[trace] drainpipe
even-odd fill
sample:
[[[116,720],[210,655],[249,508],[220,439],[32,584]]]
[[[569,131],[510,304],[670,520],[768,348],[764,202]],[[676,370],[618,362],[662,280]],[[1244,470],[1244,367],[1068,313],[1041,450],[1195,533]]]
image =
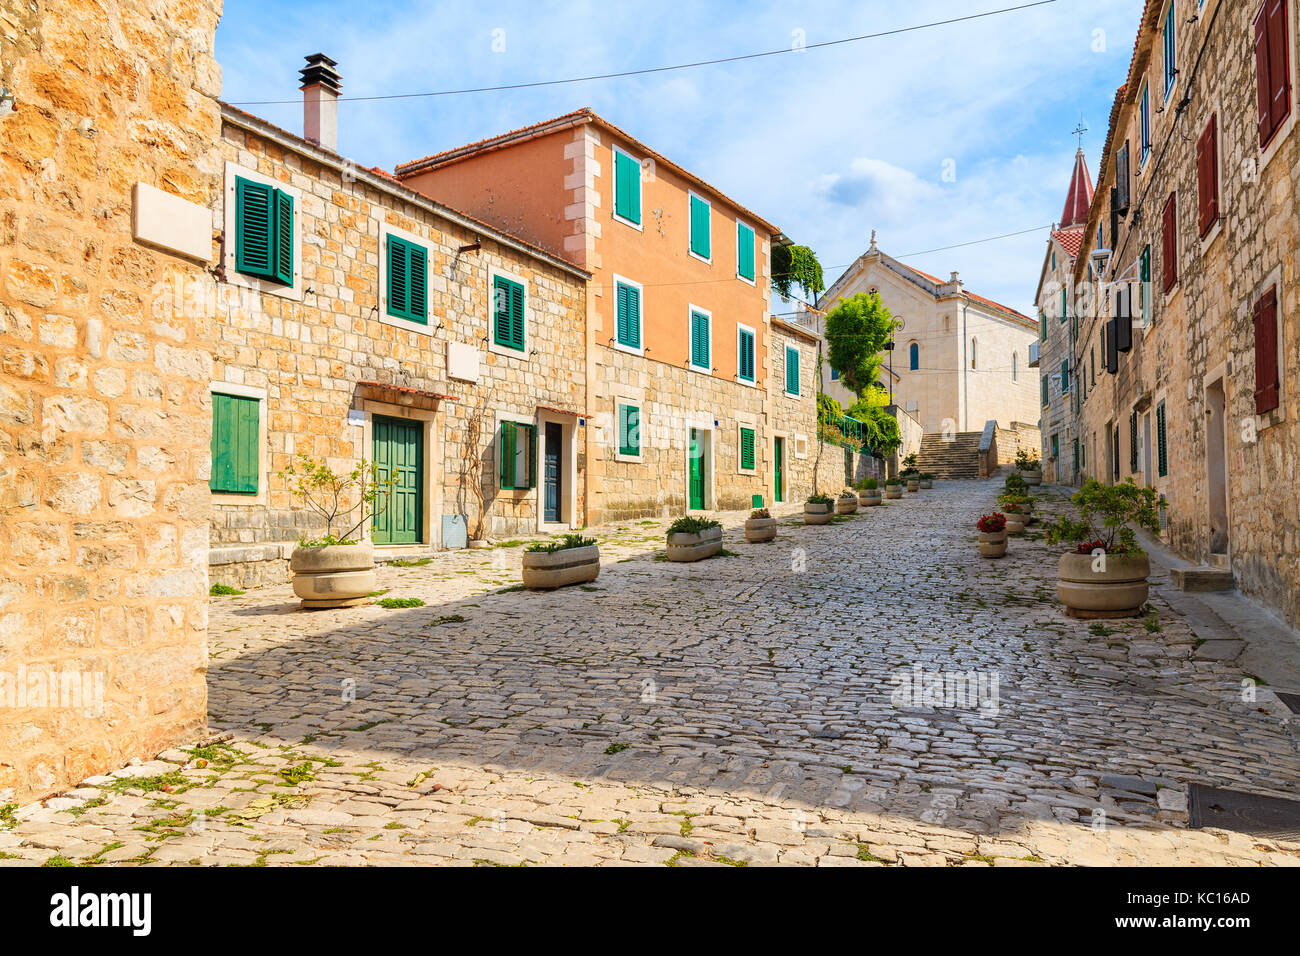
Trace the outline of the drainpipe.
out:
[[[967,352],[969,345],[969,340],[967,332],[967,305],[963,301],[962,308],[963,374],[962,378],[963,406],[962,410],[963,416],[961,431],[968,431],[968,414],[969,402],[968,383],[969,359]]]

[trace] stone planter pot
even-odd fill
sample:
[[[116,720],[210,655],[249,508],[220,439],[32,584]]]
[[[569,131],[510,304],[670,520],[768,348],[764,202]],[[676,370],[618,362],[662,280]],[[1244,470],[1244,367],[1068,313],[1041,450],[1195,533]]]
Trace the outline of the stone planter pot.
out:
[[[909,493],[918,492],[920,488],[920,484],[919,480],[908,480],[906,484],[907,490]]]
[[[552,589],[591,581],[597,578],[600,568],[598,544],[581,547],[564,549],[554,552],[524,552],[522,558],[522,584],[531,589]]]
[[[777,535],[777,521],[774,517],[767,518],[750,518],[745,521],[744,530],[746,541],[753,543],[759,543],[773,540]]]
[[[859,503],[861,507],[871,507],[880,505],[882,501],[882,495],[880,489],[861,492],[859,496]]]
[[[1058,596],[1071,616],[1085,618],[1113,618],[1139,616],[1148,599],[1150,564],[1148,555],[1106,555],[1105,570],[1094,570],[1094,557],[1090,554],[1065,553],[1061,556],[1058,574]]]
[[[1007,513],[1003,512],[1006,520],[1006,529],[1007,533],[1016,533],[1023,532],[1025,528],[1027,516],[1023,514]]]
[[[486,539],[469,539],[466,546],[470,549],[485,549],[490,547],[490,542]]]
[[[1008,545],[1008,538],[1006,530],[994,533],[979,532],[979,552],[983,558],[1001,558],[1006,554]]]
[[[922,479],[919,483],[920,489],[933,489],[933,479]]]
[[[856,512],[858,508],[858,500],[856,496],[852,499],[846,498],[837,498],[835,509],[837,514],[851,514]]]
[[[302,607],[312,609],[347,607],[364,603],[376,588],[376,577],[373,556],[373,546],[369,543],[295,548],[290,559],[294,592],[301,600]]]
[[[1042,472],[1040,468],[1039,470],[1021,470],[1020,473],[1028,486],[1037,486],[1041,485],[1042,479]]]
[[[834,516],[834,512],[831,505],[827,504],[805,504],[804,509],[804,523],[810,525],[821,525],[828,524]]]
[[[885,485],[885,498],[890,499],[900,499],[903,495],[902,485]]]
[[[722,528],[707,529],[698,533],[680,533],[669,535],[667,539],[667,560],[678,562],[691,562],[714,556],[722,550]]]

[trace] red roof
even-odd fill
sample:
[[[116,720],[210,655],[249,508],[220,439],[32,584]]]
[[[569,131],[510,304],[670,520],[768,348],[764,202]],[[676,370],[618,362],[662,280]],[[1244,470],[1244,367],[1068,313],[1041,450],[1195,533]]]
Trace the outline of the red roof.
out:
[[[1085,230],[1080,226],[1062,230],[1056,230],[1052,232],[1052,238],[1058,242],[1072,258],[1077,258],[1082,245]]]
[[[1086,224],[1094,192],[1093,184],[1089,174],[1084,153],[1081,146],[1078,151],[1064,210],[1060,222],[1060,228]]]

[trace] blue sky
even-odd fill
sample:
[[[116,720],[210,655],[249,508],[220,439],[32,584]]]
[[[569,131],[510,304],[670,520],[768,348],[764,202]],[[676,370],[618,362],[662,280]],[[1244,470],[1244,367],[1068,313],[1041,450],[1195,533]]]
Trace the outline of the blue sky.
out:
[[[1059,0],[1049,5],[957,25],[733,64],[519,91],[340,104],[340,152],[364,166],[392,167],[401,162],[588,105],[815,249],[831,281],[865,249],[874,228],[885,251],[941,277],[958,269],[969,289],[1030,313],[1047,232],[921,255],[925,250],[1051,224],[1061,214],[1077,141],[1070,133],[1081,119],[1091,129],[1083,141],[1094,176],[1115,90],[1125,79],[1142,0]],[[809,44],[1012,6],[1020,0],[945,0],[709,3],[519,2],[359,4],[311,0],[227,0],[215,43],[227,102],[288,100],[294,103],[243,107],[294,132],[302,132],[297,73],[306,54],[321,51],[339,61],[346,97],[459,89],[638,69],[790,47],[799,30]]]

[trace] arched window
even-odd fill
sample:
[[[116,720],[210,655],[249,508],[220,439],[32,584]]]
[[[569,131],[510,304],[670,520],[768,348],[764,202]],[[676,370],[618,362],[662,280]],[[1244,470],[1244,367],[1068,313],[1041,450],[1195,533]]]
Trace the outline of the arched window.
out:
[[[977,369],[977,344],[976,339],[972,337],[970,345],[970,365],[972,369]]]
[[[909,346],[909,360],[910,370],[919,370],[919,344],[912,342]]]

